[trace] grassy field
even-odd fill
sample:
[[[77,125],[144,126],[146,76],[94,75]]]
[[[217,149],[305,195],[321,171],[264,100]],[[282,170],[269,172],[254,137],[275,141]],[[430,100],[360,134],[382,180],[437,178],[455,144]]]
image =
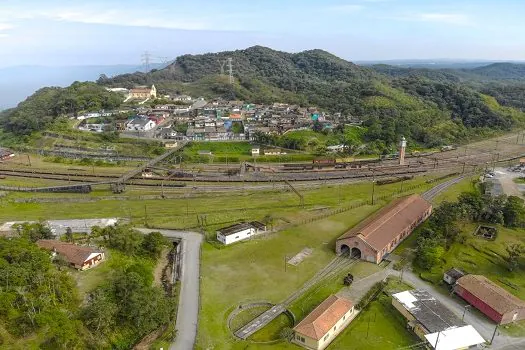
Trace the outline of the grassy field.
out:
[[[13,200],[25,196],[17,193],[10,193],[0,201],[0,221],[50,219],[113,217],[129,218],[137,225],[148,225],[161,228],[189,228],[197,226],[197,215],[206,215],[208,225],[207,229],[211,232],[221,226],[245,219],[260,220],[267,215],[274,217],[277,225],[300,220],[325,213],[329,210],[348,205],[370,198],[372,189],[370,183],[357,183],[346,185],[328,185],[320,189],[300,190],[305,200],[305,209],[300,208],[298,197],[288,190],[251,191],[247,190],[228,193],[199,193],[189,188],[185,188],[178,199],[145,200],[139,197],[140,192],[135,192],[136,196],[131,197],[127,200],[111,199],[87,202],[31,203],[18,203]],[[111,194],[103,189],[92,194],[59,194],[53,195],[35,194],[36,197],[79,198],[89,198]],[[376,187],[376,196],[391,195],[398,194],[400,187],[399,183]],[[421,191],[433,185],[424,183],[429,177],[419,177],[404,183],[405,190],[409,184],[422,185],[417,191]]]
[[[519,267],[513,271],[509,271],[505,258],[507,254],[505,249],[507,245],[516,242],[525,243],[524,229],[511,229],[498,226],[498,235],[495,241],[490,241],[480,238],[474,237],[472,234],[477,226],[477,224],[467,223],[462,225],[462,232],[469,237],[465,244],[456,243],[447,251],[442,259],[442,264],[434,268],[429,272],[421,272],[422,277],[439,285],[443,272],[451,267],[457,267],[469,273],[481,274],[488,278],[519,297],[525,300],[525,281],[522,276],[525,271],[525,259],[521,259]]]
[[[362,207],[350,212],[337,215],[308,225],[298,226],[279,233],[218,250],[207,244],[203,246],[202,253],[201,312],[200,317],[197,348],[202,349],[212,348],[217,349],[239,349],[247,346],[247,342],[236,342],[227,329],[225,321],[228,315],[238,304],[253,301],[266,301],[277,303],[283,300],[296,289],[302,285],[335,256],[334,251],[335,239],[349,227],[354,225],[379,207],[378,205]],[[285,272],[284,266],[285,256],[293,256],[306,247],[314,248],[313,254],[296,267],[288,266]]]
[[[389,294],[400,291],[410,289],[410,286],[395,281],[391,281],[385,289],[386,293],[381,293],[378,298],[370,303],[335,340],[330,346],[330,349],[368,349],[372,350],[395,349],[412,345],[418,343],[419,339],[405,328],[406,321],[391,304],[391,298]]]

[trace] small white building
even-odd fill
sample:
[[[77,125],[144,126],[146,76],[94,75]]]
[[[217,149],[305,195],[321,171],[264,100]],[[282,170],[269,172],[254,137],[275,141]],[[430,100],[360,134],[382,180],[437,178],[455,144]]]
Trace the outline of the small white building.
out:
[[[218,241],[226,245],[234,243],[243,240],[248,239],[256,235],[266,232],[266,225],[256,221],[251,222],[243,222],[226,227],[216,231],[216,236]]]
[[[251,150],[251,155],[254,156],[259,156],[260,154],[260,147],[258,146],[254,146]]]
[[[148,131],[152,129],[156,126],[155,122],[149,119],[143,118],[135,118],[127,123],[126,128],[126,130],[131,131]]]
[[[449,285],[454,285],[458,279],[464,276],[466,274],[461,270],[456,268],[452,268],[450,269],[444,273],[443,280]]]

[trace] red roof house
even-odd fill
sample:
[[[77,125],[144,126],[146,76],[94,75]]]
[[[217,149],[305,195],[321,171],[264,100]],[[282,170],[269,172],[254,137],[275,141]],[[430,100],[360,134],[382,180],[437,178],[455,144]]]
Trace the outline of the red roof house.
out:
[[[104,260],[105,257],[103,252],[94,249],[89,247],[79,246],[75,244],[63,242],[55,240],[39,240],[35,243],[40,247],[62,257],[73,267],[80,270],[85,270],[94,267]]]

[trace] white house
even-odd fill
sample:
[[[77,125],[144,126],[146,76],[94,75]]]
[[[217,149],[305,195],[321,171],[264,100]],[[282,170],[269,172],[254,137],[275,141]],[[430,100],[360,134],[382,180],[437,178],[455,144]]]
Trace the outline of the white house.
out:
[[[254,146],[251,150],[252,157],[253,156],[259,156],[260,154],[260,147],[258,146]]]
[[[252,222],[243,222],[226,227],[216,231],[217,240],[226,245],[250,238],[256,235],[266,232],[266,226],[260,222],[254,221]]]
[[[127,123],[126,128],[126,130],[131,131],[148,131],[152,129],[156,126],[155,122],[149,119],[141,118],[135,118]]]

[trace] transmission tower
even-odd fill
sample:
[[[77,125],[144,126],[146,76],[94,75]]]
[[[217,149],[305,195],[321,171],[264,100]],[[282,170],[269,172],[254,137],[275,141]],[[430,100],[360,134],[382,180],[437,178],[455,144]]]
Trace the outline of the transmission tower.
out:
[[[229,83],[232,84],[234,83],[233,72],[232,59],[231,57],[227,59],[228,64],[229,78]]]
[[[224,67],[226,63],[226,61],[223,61],[219,60],[218,62],[220,66],[220,74],[223,75],[224,75]]]
[[[150,53],[147,51],[145,51],[141,56],[141,60],[144,67],[149,71],[150,65],[151,53]]]

